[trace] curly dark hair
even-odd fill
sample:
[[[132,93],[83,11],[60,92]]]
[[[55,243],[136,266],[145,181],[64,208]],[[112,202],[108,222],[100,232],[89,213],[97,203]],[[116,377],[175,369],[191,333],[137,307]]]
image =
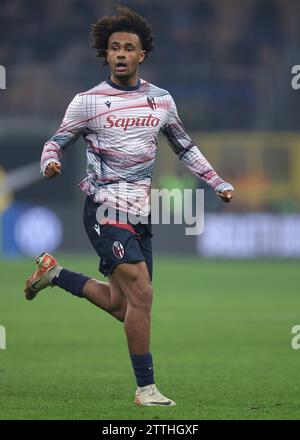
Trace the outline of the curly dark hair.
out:
[[[146,56],[153,48],[154,35],[151,27],[146,20],[130,8],[118,4],[117,9],[118,15],[114,16],[105,16],[99,19],[95,25],[93,23],[90,34],[90,43],[92,47],[96,49],[97,57],[104,57],[105,59],[103,64],[108,64],[106,58],[106,51],[108,47],[108,41],[111,33],[123,31],[138,34],[141,43],[142,49],[146,51]]]

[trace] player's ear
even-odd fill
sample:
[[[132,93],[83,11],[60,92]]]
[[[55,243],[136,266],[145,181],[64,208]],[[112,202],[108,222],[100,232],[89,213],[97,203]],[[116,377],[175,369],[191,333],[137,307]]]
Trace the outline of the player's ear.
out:
[[[144,50],[142,50],[140,54],[140,57],[139,64],[143,64],[142,63],[144,60],[146,56],[146,51]]]

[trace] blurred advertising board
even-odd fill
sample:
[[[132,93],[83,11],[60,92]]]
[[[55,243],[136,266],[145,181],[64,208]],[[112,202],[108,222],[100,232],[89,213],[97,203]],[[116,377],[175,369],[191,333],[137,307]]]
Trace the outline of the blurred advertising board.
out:
[[[205,215],[204,233],[197,237],[197,248],[198,254],[205,257],[236,258],[253,258],[262,257],[300,258],[300,214],[280,214],[262,213],[240,214],[214,214],[210,213]]]

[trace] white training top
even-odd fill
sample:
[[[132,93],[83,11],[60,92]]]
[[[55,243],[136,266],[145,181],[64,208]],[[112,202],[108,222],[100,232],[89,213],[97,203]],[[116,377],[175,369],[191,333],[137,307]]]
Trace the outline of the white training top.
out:
[[[109,206],[116,207],[117,202],[120,210],[141,215],[148,215],[150,211],[151,180],[158,146],[158,135],[160,131],[166,136],[174,152],[195,175],[202,179],[216,191],[233,190],[232,186],[224,181],[214,170],[187,134],[178,116],[175,103],[169,92],[141,79],[136,86],[124,88],[117,85],[108,80],[101,83],[87,92],[77,94],[70,104],[59,129],[44,145],[41,160],[41,170],[43,175],[48,164],[53,161],[60,163],[65,149],[82,135],[87,145],[87,176],[78,186],[98,203],[104,202]]]

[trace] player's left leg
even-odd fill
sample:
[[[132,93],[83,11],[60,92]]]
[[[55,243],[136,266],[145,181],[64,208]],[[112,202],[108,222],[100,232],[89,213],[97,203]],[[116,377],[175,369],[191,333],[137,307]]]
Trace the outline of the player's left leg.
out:
[[[124,324],[124,328],[127,339],[128,347],[131,360],[137,382],[137,387],[135,395],[135,402],[137,405],[150,406],[174,406],[175,402],[161,394],[154,381],[153,361],[150,349],[150,331],[152,300],[153,298],[152,286],[148,268],[144,260],[137,263],[127,263],[119,264],[114,270],[112,276],[118,283],[121,287],[127,298],[127,309]]]

